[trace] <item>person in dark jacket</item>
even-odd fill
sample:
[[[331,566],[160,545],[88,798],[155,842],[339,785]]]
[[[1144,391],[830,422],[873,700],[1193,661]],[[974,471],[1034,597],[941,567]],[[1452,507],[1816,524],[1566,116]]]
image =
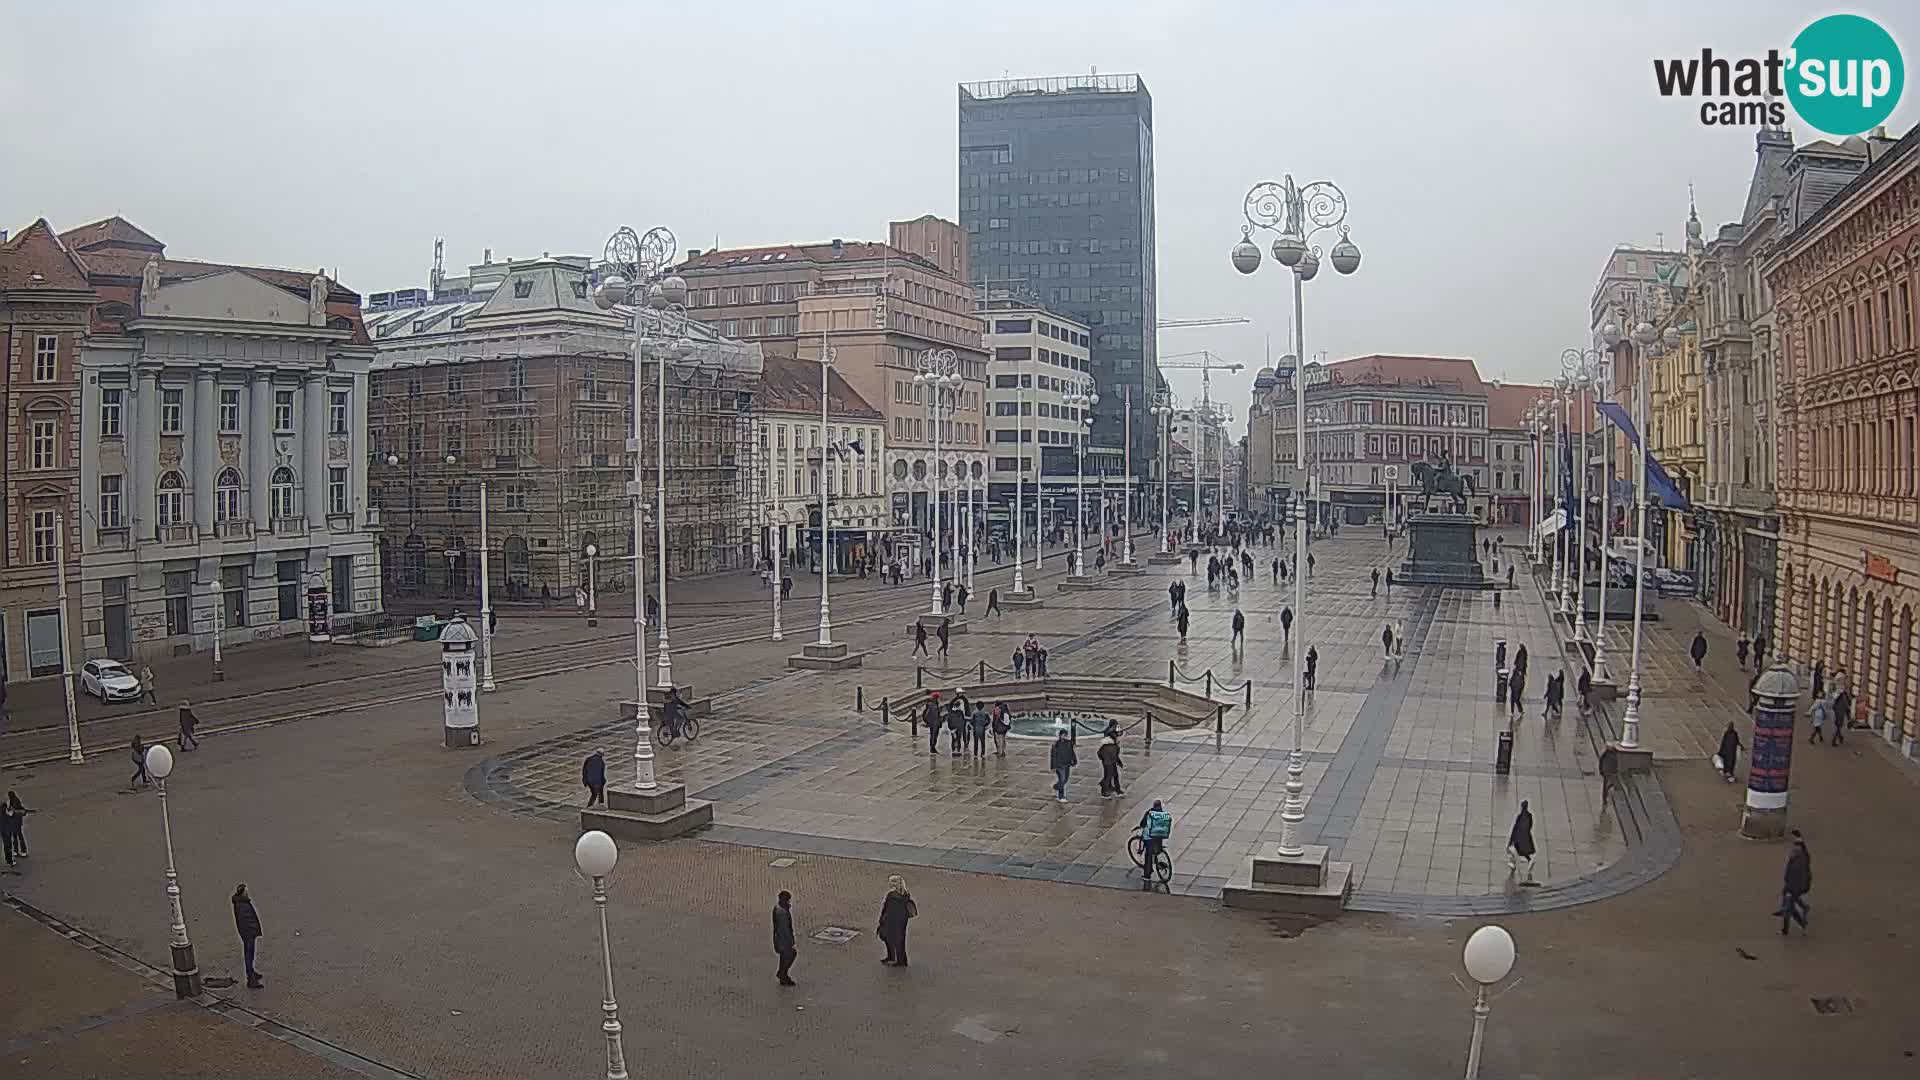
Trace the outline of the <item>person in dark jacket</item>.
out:
[[[1283,629],[1283,644],[1290,642],[1290,634],[1291,626],[1294,620],[1294,615],[1290,606],[1283,606],[1281,617],[1281,622]]]
[[[1527,800],[1523,800],[1510,831],[1508,848],[1509,856],[1508,861],[1510,871],[1516,870],[1519,858],[1527,861],[1527,880],[1532,880],[1533,861],[1536,851],[1532,832],[1533,820]]]
[[[1736,643],[1736,654],[1737,664],[1740,670],[1746,670],[1749,651],[1751,646],[1750,640],[1743,631],[1738,637]]]
[[[14,867],[17,847],[16,836],[19,831],[22,815],[16,813],[9,802],[0,801],[0,851],[4,852],[5,863],[9,867]]]
[[[1371,572],[1371,580],[1370,597],[1377,596],[1381,580],[1381,573],[1378,568],[1374,568]]]
[[[139,735],[135,733],[130,744],[130,756],[136,767],[130,778],[130,789],[136,789],[150,785],[151,781],[146,764],[146,756],[147,746]]]
[[[1513,671],[1523,679],[1528,668],[1529,658],[1526,646],[1522,644],[1515,651],[1513,662]]]
[[[1591,706],[1592,680],[1590,670],[1583,668],[1577,681],[1580,710],[1583,715],[1588,712]]]
[[[248,988],[258,989],[265,985],[255,966],[257,939],[262,936],[261,924],[245,884],[241,882],[231,896],[237,931],[243,943],[246,984]]]
[[[963,700],[959,700],[950,705],[946,720],[950,736],[951,757],[960,757],[966,748],[970,721],[970,711]]]
[[[1310,646],[1306,654],[1303,687],[1305,691],[1312,692],[1316,685],[1317,662],[1318,656],[1316,647]]]
[[[1168,586],[1169,602],[1169,609],[1170,617],[1176,615],[1179,607],[1179,595],[1178,582],[1174,582]]]
[[[1729,783],[1735,782],[1737,761],[1742,745],[1733,723],[1729,720],[1719,743],[1718,756],[1725,781]]]
[[[1769,646],[1768,640],[1765,634],[1759,634],[1753,640],[1753,651],[1756,673],[1764,670],[1766,657]]]
[[[1176,619],[1180,640],[1185,641],[1189,625],[1189,613],[1187,607],[1182,603],[1177,613]]]
[[[1122,764],[1117,736],[1110,734],[1103,741],[1096,754],[1102,766],[1101,797],[1108,798],[1124,794],[1120,782],[1120,772]]]
[[[935,691],[924,705],[922,715],[922,724],[928,736],[929,754],[938,755],[938,739],[944,723],[939,694]]]
[[[1702,670],[1702,666],[1708,651],[1708,644],[1703,632],[1696,632],[1689,649],[1689,653],[1697,670]]]
[[[1807,929],[1808,908],[1804,898],[1811,888],[1811,856],[1798,829],[1792,831],[1793,845],[1784,871],[1781,904],[1774,914],[1782,919],[1780,932],[1783,936],[1788,935],[1791,923],[1796,921],[1802,926],[1803,936]]]
[[[991,722],[991,718],[984,702],[976,702],[970,720],[972,740],[972,753],[978,757],[984,757],[986,753],[986,737]]]
[[[943,611],[952,607],[953,601],[953,586],[951,582],[943,582],[941,587],[942,607]]]
[[[596,751],[587,756],[582,766],[582,782],[589,792],[589,801],[586,806],[605,805],[606,764],[602,752]]]
[[[1509,703],[1510,711],[1514,713],[1522,713],[1524,709],[1524,695],[1526,683],[1526,668],[1517,666],[1511,673],[1509,680]]]
[[[1055,789],[1057,802],[1066,803],[1065,789],[1070,777],[1071,769],[1078,763],[1073,744],[1067,730],[1061,730],[1050,750],[1050,766],[1056,775]]]
[[[1237,607],[1232,616],[1232,634],[1229,645],[1239,646],[1244,644],[1245,616]]]
[[[1546,684],[1545,701],[1543,716],[1552,716],[1556,717],[1560,715],[1564,698],[1564,671],[1549,676]]]
[[[1846,731],[1854,713],[1854,698],[1848,685],[1837,677],[1835,683],[1839,688],[1833,699],[1833,715],[1834,727],[1831,745],[1836,747],[1844,743]]]
[[[916,623],[914,629],[915,645],[912,655],[923,656],[930,656],[927,640],[927,633],[924,624]]]
[[[197,748],[197,718],[189,702],[183,701],[177,712],[178,744],[183,752]]]
[[[1010,711],[1004,702],[997,702],[992,714],[990,726],[995,746],[996,756],[1006,756],[1006,740],[1011,724],[1011,716]]]
[[[1390,659],[1392,654],[1393,632],[1391,623],[1383,624],[1383,629],[1381,637],[1383,648],[1383,658]]]
[[[35,811],[24,806],[16,792],[9,789],[4,804],[0,804],[0,811],[5,813],[10,831],[11,843],[11,855],[25,857],[29,854],[24,835],[25,816]]]
[[[966,586],[963,584],[959,586],[957,593],[958,605],[958,612],[964,616],[967,602],[970,596],[970,592]]]
[[[1824,696],[1825,680],[1825,672],[1824,661],[1816,661],[1812,671],[1812,698],[1817,701]]]
[[[1011,666],[1013,675],[1016,680],[1024,678],[1026,663],[1026,655],[1023,649],[1015,648],[1011,654]]]
[[[906,943],[909,920],[917,915],[917,907],[902,877],[895,875],[889,877],[889,890],[883,904],[876,932],[888,951],[882,962],[887,965],[902,967],[908,966]]]
[[[783,890],[778,893],[777,901],[772,911],[773,947],[779,962],[776,977],[780,986],[792,986],[796,983],[790,976],[790,969],[797,956],[797,951],[792,919],[790,892]]]
[[[986,610],[986,614],[994,616],[1003,616],[1000,606],[998,596],[997,588],[991,588],[988,597]]]
[[[951,625],[951,618],[943,618],[941,623],[937,629],[937,634],[939,642],[939,652],[943,660],[948,656],[950,643]]]

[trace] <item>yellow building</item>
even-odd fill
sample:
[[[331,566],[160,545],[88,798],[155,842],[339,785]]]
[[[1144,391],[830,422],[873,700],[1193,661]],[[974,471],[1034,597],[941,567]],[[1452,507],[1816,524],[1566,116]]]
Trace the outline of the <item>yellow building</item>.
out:
[[[1648,389],[1648,447],[1673,480],[1676,489],[1691,502],[1706,473],[1706,443],[1703,417],[1705,381],[1699,338],[1700,264],[1704,251],[1701,223],[1691,206],[1686,228],[1686,257],[1670,283],[1673,302],[1655,321],[1656,340],[1671,326],[1679,332],[1680,344],[1650,361],[1653,369]],[[1698,534],[1690,512],[1655,507],[1649,518],[1649,531],[1667,567],[1698,571]]]

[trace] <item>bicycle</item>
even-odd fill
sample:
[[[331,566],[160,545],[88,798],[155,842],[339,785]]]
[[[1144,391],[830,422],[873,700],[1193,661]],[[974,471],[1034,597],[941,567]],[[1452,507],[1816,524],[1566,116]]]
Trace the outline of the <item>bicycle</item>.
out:
[[[1162,885],[1170,883],[1173,871],[1172,861],[1165,849],[1164,840],[1161,847],[1156,853],[1154,875]],[[1130,838],[1128,845],[1128,852],[1135,867],[1145,869],[1145,840],[1140,830],[1136,829]]]
[[[700,721],[688,715],[676,725],[663,720],[658,729],[657,739],[664,748],[670,746],[683,734],[689,743],[698,739]]]

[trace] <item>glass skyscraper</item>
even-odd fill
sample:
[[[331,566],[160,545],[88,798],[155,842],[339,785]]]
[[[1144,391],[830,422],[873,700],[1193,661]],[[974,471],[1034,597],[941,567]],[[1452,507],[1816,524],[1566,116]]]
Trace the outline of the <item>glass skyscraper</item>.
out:
[[[1148,409],[1160,384],[1156,352],[1152,99],[1143,81],[1133,74],[967,82],[959,86],[959,214],[969,241],[973,283],[1029,296],[1090,326],[1091,370],[1100,398],[1090,442],[1089,471],[1119,472],[1126,400],[1132,400],[1133,471],[1143,478],[1151,471],[1155,429]]]

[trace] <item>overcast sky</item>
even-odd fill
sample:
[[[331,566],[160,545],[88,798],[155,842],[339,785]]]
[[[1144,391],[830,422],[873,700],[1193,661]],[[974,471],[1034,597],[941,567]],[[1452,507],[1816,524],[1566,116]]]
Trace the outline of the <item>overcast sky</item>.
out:
[[[1444,4],[972,3],[962,5],[569,3],[94,4],[71,0],[40,13],[0,12],[7,62],[0,66],[0,227],[16,228],[43,214],[61,229],[118,212],[164,240],[173,256],[332,269],[359,292],[425,285],[435,236],[445,237],[451,273],[482,254],[597,253],[613,226],[666,224],[690,247],[884,236],[887,219],[956,214],[956,82],[986,78],[1140,72],[1154,97],[1161,317],[1247,315],[1252,325],[1162,332],[1163,355],[1207,348],[1249,365],[1224,388],[1240,425],[1268,334],[1278,356],[1290,334],[1286,277],[1271,266],[1246,279],[1229,266],[1246,189],[1264,178],[1331,179],[1344,188],[1365,264],[1353,278],[1324,271],[1306,292],[1307,352],[1337,358],[1376,351],[1473,356],[1485,376],[1542,380],[1587,332],[1587,300],[1606,254],[1616,242],[1680,244],[1691,181],[1708,231],[1739,214],[1753,162],[1752,130],[1703,128],[1693,104],[1656,95],[1650,60],[1713,49],[1737,57],[1785,45],[1827,6],[1787,3]],[[1848,9],[1879,19],[1914,56],[1914,10],[1882,1]],[[1912,91],[1893,116],[1896,134],[1915,119]],[[1198,392],[1198,373],[1170,374],[1177,393]]]

